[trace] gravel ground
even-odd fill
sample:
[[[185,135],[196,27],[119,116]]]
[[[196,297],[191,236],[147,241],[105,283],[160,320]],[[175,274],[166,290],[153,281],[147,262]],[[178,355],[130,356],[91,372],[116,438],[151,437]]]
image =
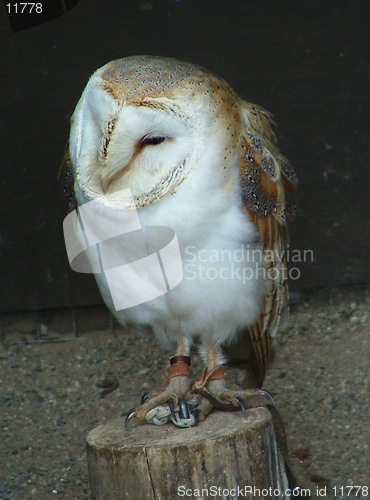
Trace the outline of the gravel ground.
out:
[[[169,358],[150,336],[132,336],[116,325],[112,333],[109,323],[109,315],[104,307],[78,309],[76,313],[79,338],[69,342],[71,318],[68,311],[47,311],[40,313],[41,335],[55,342],[31,343],[35,335],[35,317],[31,313],[3,315],[3,343],[0,347],[0,498],[6,500],[37,499],[90,499],[85,446],[86,433],[96,426],[121,415],[137,405],[143,392],[148,389],[158,387],[158,381],[162,381]],[[367,287],[325,289],[295,294],[297,301],[292,308],[290,327],[276,339],[276,360],[269,371],[265,386],[273,395],[285,421],[293,465],[304,487],[310,488],[313,497],[317,499],[316,488],[326,489],[326,498],[333,498],[333,487],[337,487],[337,497],[355,496],[355,490],[344,489],[344,496],[338,488],[349,486],[370,487],[369,362],[370,301]],[[96,386],[107,379],[119,379],[119,388],[102,399],[102,389]],[[366,489],[361,489],[356,498],[366,498]],[[238,375],[232,372],[228,375],[238,381]]]

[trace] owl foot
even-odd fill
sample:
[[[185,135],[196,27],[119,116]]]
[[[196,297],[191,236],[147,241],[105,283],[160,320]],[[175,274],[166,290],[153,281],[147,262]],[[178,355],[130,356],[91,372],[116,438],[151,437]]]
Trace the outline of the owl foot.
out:
[[[252,399],[258,396],[269,394],[259,389],[247,389],[238,391],[225,388],[224,374],[222,364],[213,369],[209,373],[205,367],[200,377],[192,386],[192,392],[201,395],[203,398],[197,409],[197,417],[199,421],[204,421],[206,417],[213,407],[226,411],[234,411],[241,409],[244,413],[246,409],[260,405],[266,404],[266,400]]]
[[[195,424],[194,416],[190,414],[188,405],[185,398],[190,396],[190,389],[191,385],[189,369],[191,359],[187,356],[173,356],[170,361],[170,365],[168,369],[168,384],[162,392],[151,398],[143,401],[140,407],[131,415],[140,420],[146,420],[150,423],[161,425],[169,420],[173,421],[177,425],[187,427]]]

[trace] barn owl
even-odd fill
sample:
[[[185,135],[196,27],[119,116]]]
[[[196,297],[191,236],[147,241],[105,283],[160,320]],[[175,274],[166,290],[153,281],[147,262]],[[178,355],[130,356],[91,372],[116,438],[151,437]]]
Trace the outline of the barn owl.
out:
[[[271,350],[271,340],[287,313],[288,297],[285,252],[288,240],[286,215],[294,215],[296,176],[290,164],[277,148],[275,136],[271,128],[271,115],[260,107],[242,100],[224,80],[201,67],[174,59],[150,56],[134,56],[112,61],[96,71],[90,79],[73,113],[68,149],[64,160],[71,208],[130,188],[141,227],[162,226],[175,230],[181,254],[183,277],[180,283],[166,293],[146,302],[116,311],[106,281],[100,274],[95,276],[103,298],[119,322],[138,331],[149,328],[160,342],[173,351],[164,389],[141,404],[133,416],[143,420],[155,407],[168,404],[172,411],[198,395],[196,413],[199,420],[203,420],[216,402],[225,408],[242,404],[240,399],[263,384]],[[245,386],[239,391],[228,389],[224,377],[224,366],[229,363],[246,369]],[[203,373],[190,375],[190,357],[196,348],[204,363]]]

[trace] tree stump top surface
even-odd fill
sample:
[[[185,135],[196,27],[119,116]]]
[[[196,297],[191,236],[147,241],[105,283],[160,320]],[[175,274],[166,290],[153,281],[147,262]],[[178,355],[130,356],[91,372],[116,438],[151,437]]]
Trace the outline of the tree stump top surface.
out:
[[[101,425],[90,431],[87,437],[87,444],[97,449],[114,448],[118,450],[126,448],[141,448],[151,446],[159,447],[178,446],[188,446],[194,444],[200,444],[203,440],[220,438],[225,440],[225,436],[237,435],[241,432],[266,425],[271,419],[270,413],[264,408],[249,409],[244,416],[241,411],[231,412],[214,411],[207,418],[196,427],[181,429],[170,423],[160,426],[130,422],[126,430],[125,425],[125,418],[115,419],[106,424]]]

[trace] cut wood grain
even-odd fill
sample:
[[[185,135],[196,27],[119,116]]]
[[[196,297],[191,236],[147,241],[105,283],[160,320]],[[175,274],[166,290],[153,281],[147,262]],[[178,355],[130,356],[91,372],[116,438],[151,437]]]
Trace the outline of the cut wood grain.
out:
[[[126,430],[123,417],[91,430],[87,437],[88,463],[92,500],[173,500],[182,498],[189,499],[242,499],[274,498],[272,490],[283,492],[287,487],[286,476],[281,465],[270,413],[264,407],[248,410],[244,416],[241,412],[214,412],[196,427],[180,429],[170,424],[162,426],[142,425],[132,425]]]

